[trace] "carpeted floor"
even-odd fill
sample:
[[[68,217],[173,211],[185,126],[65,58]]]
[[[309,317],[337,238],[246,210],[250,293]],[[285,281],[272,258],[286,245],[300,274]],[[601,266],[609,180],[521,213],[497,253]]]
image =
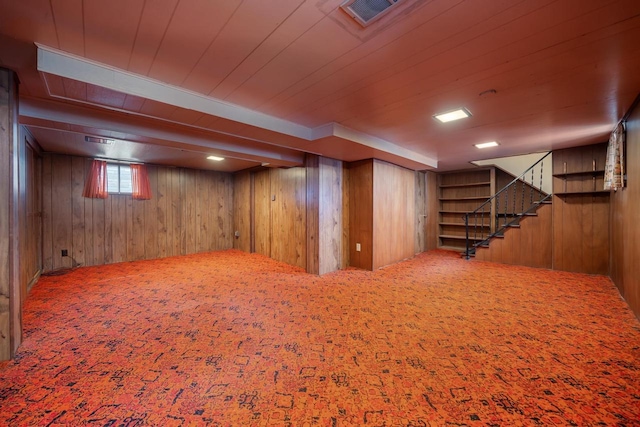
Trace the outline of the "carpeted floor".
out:
[[[228,251],[79,269],[62,276],[43,277],[29,295],[24,312],[25,339],[14,362],[0,363],[0,426],[67,425],[134,426],[210,425],[215,426],[440,426],[447,425],[508,426],[519,425],[640,426],[640,325],[608,278],[467,261],[450,252],[433,251],[376,272],[348,270],[317,277],[258,255]]]

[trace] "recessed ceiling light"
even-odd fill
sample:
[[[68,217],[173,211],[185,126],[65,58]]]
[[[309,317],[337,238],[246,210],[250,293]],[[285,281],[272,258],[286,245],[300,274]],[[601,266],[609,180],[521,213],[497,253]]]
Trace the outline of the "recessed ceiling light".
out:
[[[476,144],[475,145],[476,148],[481,149],[493,147],[500,145],[495,141],[491,141],[491,142]]]
[[[212,156],[208,156],[207,159],[215,161],[221,161],[225,159],[223,157],[219,157],[211,155]]]
[[[456,110],[444,113],[437,114],[433,116],[436,119],[443,123],[457,120],[470,117],[471,113],[464,108],[461,108]]]

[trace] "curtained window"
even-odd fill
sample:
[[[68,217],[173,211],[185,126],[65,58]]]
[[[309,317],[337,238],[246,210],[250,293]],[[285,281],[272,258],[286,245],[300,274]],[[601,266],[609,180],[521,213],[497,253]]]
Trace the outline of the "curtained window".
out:
[[[97,160],[93,160],[89,174],[86,179],[82,197],[93,198],[97,198],[106,199],[108,195],[107,184],[107,164],[105,161]]]
[[[624,187],[624,149],[625,131],[623,123],[620,121],[610,136],[605,165],[604,186],[605,190],[616,190]]]
[[[149,200],[152,196],[150,184],[147,171],[145,165],[139,164],[132,164],[131,167],[132,189],[132,195],[133,199],[140,200]]]
[[[105,161],[99,160],[93,160],[89,174],[86,179],[83,193],[83,197],[107,199],[109,193],[118,194],[131,194],[134,200],[148,200],[152,198],[152,194],[146,166],[141,164],[123,165],[113,163],[109,164]]]

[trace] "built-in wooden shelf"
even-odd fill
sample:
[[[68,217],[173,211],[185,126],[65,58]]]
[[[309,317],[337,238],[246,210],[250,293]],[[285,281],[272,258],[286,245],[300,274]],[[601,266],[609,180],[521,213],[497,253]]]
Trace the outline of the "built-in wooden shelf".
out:
[[[610,257],[609,232],[611,222],[609,205],[610,192],[604,190],[604,184],[607,142],[598,144],[555,150],[553,154],[553,205],[552,224],[556,225],[551,230],[551,252],[553,269],[593,274],[608,274]]]
[[[438,201],[439,205],[438,226],[438,240],[439,246],[464,252],[466,246],[464,233],[465,229],[464,216],[471,213],[485,202],[491,195],[491,190],[496,186],[495,167],[484,168],[447,172],[438,175]],[[490,207],[488,203],[486,215],[483,219],[481,214],[470,215],[469,228],[472,235],[475,230],[479,236],[480,233],[489,234],[491,227]],[[472,238],[473,243],[483,239]],[[484,224],[473,225],[476,220]]]
[[[611,191],[607,190],[596,190],[592,191],[583,191],[561,192],[555,192],[554,195],[560,196],[581,195],[609,195]]]
[[[480,182],[474,182],[459,184],[446,184],[440,185],[440,188],[446,188],[467,187],[473,187],[490,185],[491,183],[488,181],[484,181]]]
[[[462,240],[466,240],[466,236],[452,235],[442,235],[442,234],[438,236],[442,239],[449,239]],[[485,240],[487,238],[474,237],[470,236],[469,238],[470,240],[479,241]]]
[[[485,195],[481,195],[483,196],[471,196],[465,197],[445,198],[439,198],[440,201],[466,201],[481,200],[485,200],[489,198],[491,196]]]
[[[570,172],[554,174],[552,175],[555,177],[563,178],[567,177],[576,176],[576,177],[581,176],[600,175],[604,174],[605,170],[586,170],[584,171]]]
[[[465,224],[463,223],[444,222],[440,222],[439,225],[446,226],[454,226],[465,227]],[[489,228],[490,226],[489,224],[481,225],[480,224],[476,225],[471,225],[471,224],[468,226],[473,227],[480,227]]]
[[[439,213],[443,213],[460,214],[465,214],[470,212],[471,211],[461,210],[439,210]]]

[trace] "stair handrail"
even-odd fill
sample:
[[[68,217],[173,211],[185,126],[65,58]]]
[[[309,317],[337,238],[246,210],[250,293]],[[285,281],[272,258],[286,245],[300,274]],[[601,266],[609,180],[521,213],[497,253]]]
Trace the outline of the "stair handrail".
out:
[[[533,164],[517,177],[510,182],[480,205],[473,211],[468,213],[465,213],[463,217],[465,225],[466,240],[465,249],[465,255],[467,259],[469,259],[471,250],[470,246],[469,231],[469,216],[476,215],[482,211],[483,215],[486,207],[489,203],[489,208],[491,203],[491,202],[512,186],[513,184],[522,181],[526,183],[526,180],[522,179],[539,164],[553,152],[550,151]],[[544,195],[541,201],[545,201],[549,199],[550,195],[542,190],[542,188],[538,188],[537,190]],[[484,241],[488,240],[495,235],[499,231],[497,231],[489,235]],[[476,247],[483,242],[474,244]],[[530,211],[532,207],[529,207],[526,212]]]

